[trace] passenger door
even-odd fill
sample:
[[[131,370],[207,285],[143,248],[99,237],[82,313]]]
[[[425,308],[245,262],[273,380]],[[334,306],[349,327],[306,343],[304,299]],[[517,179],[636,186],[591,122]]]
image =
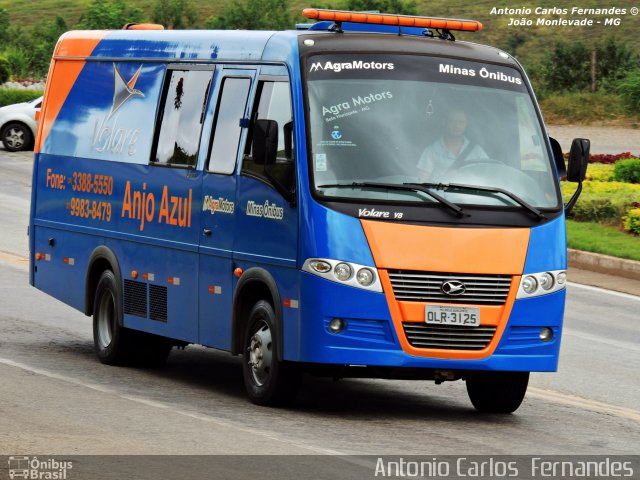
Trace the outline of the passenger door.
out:
[[[256,71],[243,69],[223,68],[218,71],[215,79],[217,96],[211,103],[210,109],[214,119],[208,153],[204,168],[202,196],[199,284],[199,317],[200,343],[225,350],[230,350],[231,328],[231,313],[233,293],[233,249],[237,216],[240,212],[236,196],[236,173],[248,122],[248,101]]]
[[[258,266],[267,271],[274,280],[285,309],[282,320],[289,326],[294,325],[299,297],[296,266],[298,242],[298,212],[296,205],[295,147],[293,137],[292,97],[288,76],[259,76],[251,116],[251,122],[246,141],[241,173],[238,177],[238,189],[234,257],[236,265],[246,270]],[[254,155],[252,141],[261,125],[269,125],[268,132],[277,132],[276,158],[260,157],[259,151]],[[285,329],[284,334],[295,334],[295,329]],[[265,149],[263,144],[262,150],[273,151],[272,145]]]

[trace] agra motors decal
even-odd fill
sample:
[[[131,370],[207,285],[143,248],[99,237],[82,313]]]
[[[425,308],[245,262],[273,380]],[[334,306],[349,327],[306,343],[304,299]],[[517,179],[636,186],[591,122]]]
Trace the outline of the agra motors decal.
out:
[[[394,70],[394,64],[385,62],[365,62],[361,60],[355,60],[350,62],[333,62],[329,61],[325,62],[314,62],[311,66],[309,72],[323,71],[332,71],[337,73],[343,70]]]

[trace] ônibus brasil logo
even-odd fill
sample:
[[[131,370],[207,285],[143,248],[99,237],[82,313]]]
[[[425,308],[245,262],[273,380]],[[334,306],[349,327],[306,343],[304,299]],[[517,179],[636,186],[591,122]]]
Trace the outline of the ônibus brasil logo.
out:
[[[333,62],[329,61],[323,62],[316,62],[312,63],[309,72],[323,71],[332,71],[337,73],[343,70],[394,70],[394,63],[386,62],[367,62],[360,60],[355,60],[350,62]]]

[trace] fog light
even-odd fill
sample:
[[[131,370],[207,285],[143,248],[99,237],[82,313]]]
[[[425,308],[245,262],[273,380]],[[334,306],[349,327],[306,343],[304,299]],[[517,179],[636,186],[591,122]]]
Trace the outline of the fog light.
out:
[[[552,340],[554,335],[552,329],[547,327],[545,327],[540,330],[539,337],[542,342],[548,342]]]
[[[329,325],[329,329],[334,333],[339,333],[345,329],[346,327],[346,323],[343,319],[335,318],[330,321]]]
[[[548,290],[552,288],[554,284],[554,280],[552,274],[548,272],[544,272],[540,277],[540,285],[543,290]]]
[[[357,273],[356,278],[359,284],[363,286],[369,286],[373,283],[375,279],[375,275],[370,269],[366,268],[361,268]]]
[[[351,266],[346,263],[338,263],[334,268],[334,274],[337,279],[341,281],[345,281],[349,280],[352,276],[353,272]]]
[[[537,288],[538,284],[536,278],[530,275],[523,278],[522,282],[522,286],[525,293],[530,294],[534,293]]]
[[[566,283],[567,279],[567,273],[565,271],[559,272],[556,277],[556,280],[559,285],[562,285]]]

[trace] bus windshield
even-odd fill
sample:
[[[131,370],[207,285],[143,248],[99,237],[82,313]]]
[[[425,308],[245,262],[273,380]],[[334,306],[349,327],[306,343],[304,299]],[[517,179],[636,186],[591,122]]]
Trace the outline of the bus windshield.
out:
[[[554,167],[550,160],[540,123],[529,93],[519,72],[507,66],[414,55],[333,54],[311,56],[306,64],[310,133],[311,172],[316,193],[323,197],[409,202],[436,202],[431,192],[457,205],[467,204],[491,207],[522,207],[523,203],[534,208],[556,209],[560,203]],[[420,185],[425,188],[402,188],[409,185]]]

